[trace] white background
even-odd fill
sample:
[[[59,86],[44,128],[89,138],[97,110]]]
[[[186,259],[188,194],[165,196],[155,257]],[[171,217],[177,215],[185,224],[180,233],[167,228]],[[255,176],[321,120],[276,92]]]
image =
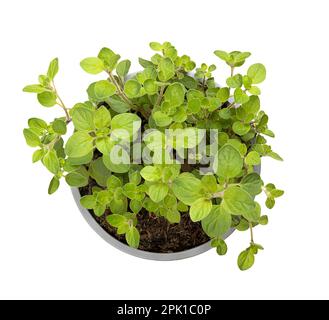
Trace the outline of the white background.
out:
[[[329,117],[328,94],[329,28],[328,1],[255,1],[168,0],[72,1],[1,0],[0,9],[1,48],[0,53],[1,109],[0,118],[1,141],[0,226],[0,298],[7,299],[226,299],[288,299],[329,298],[329,231],[328,143]],[[262,169],[264,181],[275,183],[287,192],[270,214],[270,224],[255,231],[256,241],[264,245],[265,251],[258,255],[254,268],[247,272],[240,272],[236,265],[237,254],[248,245],[248,234],[236,233],[228,239],[229,251],[227,257],[218,257],[214,251],[183,261],[161,262],[141,260],[119,252],[100,239],[84,221],[73,200],[68,187],[63,185],[58,193],[48,197],[47,190],[50,176],[40,164],[32,166],[31,159],[32,149],[26,146],[22,134],[28,117],[37,116],[50,120],[61,113],[60,109],[47,109],[39,106],[34,95],[23,94],[21,90],[24,85],[36,82],[38,74],[46,71],[49,61],[57,55],[60,59],[60,70],[56,85],[69,106],[86,98],[85,87],[96,78],[80,70],[79,61],[88,56],[95,56],[101,47],[107,46],[135,62],[132,69],[136,70],[138,57],[150,57],[149,41],[171,41],[181,53],[188,53],[197,62],[215,63],[218,67],[216,74],[220,83],[228,74],[228,68],[211,53],[216,49],[252,51],[249,63],[262,62],[267,66],[268,78],[262,85],[262,105],[270,117],[270,125],[277,135],[271,146],[286,159],[283,163],[265,158]]]

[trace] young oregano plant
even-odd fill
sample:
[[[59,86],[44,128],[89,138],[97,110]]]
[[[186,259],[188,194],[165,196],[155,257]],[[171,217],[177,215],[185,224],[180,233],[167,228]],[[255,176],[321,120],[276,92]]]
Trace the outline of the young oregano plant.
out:
[[[72,106],[65,105],[56,88],[54,80],[59,68],[57,58],[51,61],[46,73],[39,76],[38,83],[26,86],[23,91],[37,94],[37,101],[45,108],[60,107],[64,114],[49,122],[39,118],[31,118],[23,132],[28,145],[36,149],[32,157],[33,162],[40,161],[52,175],[48,190],[48,194],[54,194],[63,178],[70,187],[81,188],[90,185],[91,193],[81,198],[81,205],[99,217],[105,216],[107,223],[116,229],[118,234],[125,236],[126,241],[131,247],[138,248],[140,241],[138,226],[139,213],[144,212],[167,219],[171,224],[180,223],[182,214],[188,214],[192,221],[201,224],[205,233],[212,239],[211,243],[219,255],[225,255],[228,249],[223,237],[232,229],[250,232],[250,245],[238,256],[238,265],[241,270],[247,270],[254,264],[255,256],[263,247],[254,241],[254,227],[268,224],[268,216],[263,214],[261,206],[254,198],[263,192],[266,197],[265,207],[272,209],[277,198],[284,192],[271,183],[265,184],[258,172],[262,157],[270,157],[277,160],[283,160],[267,143],[267,137],[274,138],[274,133],[268,127],[268,115],[261,109],[259,84],[266,79],[266,69],[262,63],[251,64],[245,73],[238,70],[252,54],[238,51],[228,52],[216,50],[215,55],[229,66],[226,79],[216,82],[213,74],[216,70],[216,65],[203,63],[198,68],[188,55],[180,55],[171,43],[150,42],[150,46],[155,52],[149,60],[138,58],[142,70],[134,74],[129,74],[131,62],[108,48],[102,48],[97,56],[85,58],[80,63],[83,70],[92,75],[104,73],[104,79],[91,83],[87,89],[87,99]],[[64,140],[69,124],[73,127],[68,138]]]

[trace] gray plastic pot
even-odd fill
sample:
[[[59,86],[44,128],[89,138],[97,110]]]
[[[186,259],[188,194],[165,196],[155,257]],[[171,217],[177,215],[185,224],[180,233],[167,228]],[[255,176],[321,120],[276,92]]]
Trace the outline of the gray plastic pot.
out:
[[[189,258],[203,253],[211,249],[210,241],[194,248],[179,252],[171,253],[157,253],[145,251],[129,247],[129,246],[121,242],[105,231],[98,223],[94,218],[91,213],[80,204],[81,195],[78,188],[72,188],[73,196],[78,207],[82,215],[87,222],[90,226],[101,238],[114,247],[130,255],[145,259],[161,261],[166,261],[179,260]],[[231,235],[235,231],[232,227],[223,237],[224,240]],[[260,173],[260,166],[255,167],[255,172]]]

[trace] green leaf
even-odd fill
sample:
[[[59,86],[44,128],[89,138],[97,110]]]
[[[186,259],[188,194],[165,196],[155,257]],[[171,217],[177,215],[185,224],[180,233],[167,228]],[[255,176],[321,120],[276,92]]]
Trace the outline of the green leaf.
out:
[[[107,222],[112,226],[117,228],[121,226],[122,225],[127,223],[127,218],[124,216],[120,214],[111,214],[106,217]]]
[[[112,130],[113,130],[112,135],[119,139],[124,139],[130,138],[130,139],[135,135],[133,134],[137,133],[141,125],[141,120],[136,114],[128,113],[124,113],[114,116],[111,122],[111,126]]]
[[[253,95],[260,95],[261,93],[261,91],[259,87],[255,86],[251,86],[250,90],[249,88],[248,91],[249,93]]]
[[[175,74],[175,67],[171,59],[169,58],[165,58],[161,60],[159,64],[159,75],[158,73],[159,79],[160,81],[165,82],[172,78]]]
[[[103,137],[100,137],[96,138],[96,140],[95,144],[97,149],[103,154],[109,155],[112,149],[115,145],[116,144],[115,141],[111,140],[111,138],[107,136]]]
[[[259,224],[262,225],[267,225],[268,223],[268,216],[266,215],[262,216],[261,216],[259,220]]]
[[[212,238],[217,237],[221,237],[230,229],[232,222],[232,218],[230,214],[226,211],[221,209],[221,208],[222,207],[217,205],[212,207],[212,209],[210,213],[206,218],[202,220],[202,227],[208,236]]]
[[[217,50],[213,52],[215,53],[214,54],[221,59],[226,62],[230,59],[230,55],[226,52],[221,50]]]
[[[23,92],[32,93],[42,93],[46,91],[50,91],[50,90],[46,88],[41,85],[37,84],[33,84],[35,85],[30,85],[26,86],[23,88]]]
[[[40,104],[45,107],[51,107],[55,105],[56,105],[57,97],[55,93],[54,92],[46,91],[45,92],[39,93],[37,96],[37,98]]]
[[[229,88],[225,87],[221,88],[220,88],[217,93],[217,98],[219,98],[222,103],[226,102],[229,99],[230,95]]]
[[[55,150],[49,150],[44,156],[42,160],[42,161],[44,165],[50,172],[54,174],[58,174],[60,167],[59,161]]]
[[[169,85],[166,90],[164,95],[165,99],[165,100],[169,102],[171,107],[177,107],[183,104],[184,102],[185,97],[185,93],[186,91],[184,87],[181,83],[176,82],[174,83]]]
[[[96,199],[94,195],[85,195],[87,196],[83,196],[80,200],[81,205],[85,208],[88,209],[93,209],[96,205]]]
[[[98,55],[98,57],[103,63],[105,67],[108,71],[113,71],[115,68],[120,58],[120,55],[114,53],[111,49],[105,47],[101,49]]]
[[[112,83],[107,80],[99,80],[101,81],[97,81],[94,86],[94,93],[96,98],[100,101],[105,100],[116,93],[116,86]]]
[[[133,199],[134,200],[131,200],[129,205],[131,210],[133,210],[131,211],[137,214],[140,210],[141,210],[143,206],[141,201]]]
[[[253,165],[251,166],[258,165],[261,163],[261,159],[259,153],[255,151],[252,151],[248,153],[245,159],[246,164],[249,165]]]
[[[168,185],[167,185],[163,183],[158,183],[154,184],[149,187],[148,194],[150,196],[151,200],[157,203],[158,203],[164,199],[167,196],[169,189]]]
[[[250,66],[247,72],[247,74],[252,80],[253,84],[257,84],[262,82],[265,80],[266,76],[266,70],[264,65],[260,63],[257,63]]]
[[[169,222],[173,224],[174,223],[180,223],[181,219],[181,215],[179,211],[175,210],[167,210],[166,213],[165,217]]]
[[[94,123],[96,127],[96,128],[101,129],[105,128],[110,127],[111,123],[111,115],[107,108],[104,106],[100,106],[96,111],[94,115]]]
[[[119,76],[123,78],[128,74],[131,64],[132,63],[128,60],[123,60],[119,63],[118,64],[116,68],[116,71]]]
[[[223,201],[222,204],[222,208],[233,215],[241,215],[247,219],[252,213],[253,215],[255,208],[256,210],[256,205],[251,195],[246,191],[236,186],[229,186],[224,193]]]
[[[54,193],[58,190],[60,183],[59,179],[55,176],[54,176],[50,182],[48,189],[48,194],[50,195]]]
[[[255,259],[253,251],[252,252],[251,248],[248,248],[248,249],[244,251],[239,255],[238,260],[238,265],[240,269],[240,270],[244,271],[249,269],[253,266]]]
[[[60,135],[65,135],[67,131],[67,127],[65,121],[64,121],[60,119],[56,119],[52,124],[52,127],[55,132],[56,133]]]
[[[107,169],[103,161],[102,157],[100,157],[90,163],[89,169],[89,173],[92,178],[96,181],[99,186],[101,186],[106,187],[107,185],[108,178],[111,176],[111,172]]]
[[[173,120],[171,117],[164,113],[160,111],[157,111],[153,113],[152,116],[155,122],[158,127],[165,127],[171,124]]]
[[[242,104],[248,102],[249,98],[249,96],[240,88],[236,88],[234,92],[234,99],[236,103]]]
[[[82,187],[88,185],[89,180],[88,179],[88,174],[86,170],[87,169],[81,168],[77,170],[66,175],[65,178],[66,181],[68,185],[69,185],[72,187]]]
[[[158,86],[155,80],[151,79],[147,79],[144,83],[143,85],[145,90],[147,94],[152,95],[157,93],[158,91]]]
[[[242,121],[236,121],[235,123],[234,121],[232,128],[235,134],[236,133],[238,135],[243,136],[249,132],[251,127],[250,128],[250,124],[241,122]]]
[[[119,147],[119,149],[115,150],[114,156],[111,152],[111,154],[103,154],[103,161],[106,167],[111,171],[117,173],[125,173],[129,171],[130,167],[130,160],[129,155],[125,149]]]
[[[239,88],[241,87],[243,82],[242,78],[243,77],[239,74],[236,75],[232,77],[229,77],[226,81],[226,83],[229,87],[234,88]]]
[[[39,161],[43,158],[44,152],[44,150],[43,149],[40,149],[36,150],[33,154],[32,158],[32,162],[35,163]]]
[[[266,200],[265,204],[268,209],[273,209],[273,208],[275,205],[275,199],[272,197],[268,197]]]
[[[108,98],[107,101],[111,108],[113,110],[118,113],[124,113],[130,110],[130,106],[125,102],[118,96],[114,95],[114,96]]]
[[[190,216],[192,221],[195,222],[200,221],[205,218],[209,215],[212,209],[212,202],[210,199],[202,198],[201,198],[192,203],[192,204],[190,208]]]
[[[91,152],[94,148],[94,138],[90,136],[87,132],[83,131],[78,131],[73,134],[68,140],[65,147],[65,153],[66,153],[68,157],[77,158],[79,158],[85,156]]]
[[[216,250],[217,254],[221,256],[225,255],[226,254],[228,250],[227,245],[224,240],[220,239],[219,239],[217,243],[218,244]]]
[[[152,50],[156,51],[160,51],[164,48],[163,47],[160,43],[156,42],[150,42],[150,43],[149,45]]]
[[[154,67],[154,65],[151,61],[143,59],[144,58],[139,58],[138,60],[140,65],[144,68],[153,67]]]
[[[95,57],[91,57],[85,59],[80,62],[80,65],[85,72],[92,74],[97,74],[101,73],[105,69],[103,61],[99,58]]]
[[[40,145],[40,140],[39,136],[34,133],[35,132],[30,129],[24,129],[23,132],[27,145],[31,147],[36,147]]]
[[[201,100],[197,98],[193,98],[195,99],[190,99],[188,102],[188,110],[192,113],[196,114],[196,113],[200,112],[201,108]]]
[[[50,81],[52,81],[58,72],[59,68],[58,62],[58,58],[53,59],[50,63],[50,64],[48,68],[47,75]]]
[[[240,184],[242,189],[243,189],[249,193],[250,195],[255,196],[261,193],[262,189],[263,182],[261,179],[261,178],[258,173],[251,173],[247,175],[242,179]]]
[[[258,96],[253,95],[251,96],[250,96],[248,101],[242,105],[243,110],[248,114],[256,115],[260,109],[260,101]]]
[[[161,176],[161,172],[158,167],[150,166],[145,166],[140,172],[140,173],[144,180],[148,181],[153,182],[160,180]]]
[[[197,200],[202,197],[202,184],[200,180],[193,176],[193,174],[189,173],[181,173],[174,181],[172,187],[172,189],[176,197],[185,204],[187,205],[191,205]]]
[[[139,232],[136,227],[131,227],[126,233],[125,237],[127,242],[129,246],[134,248],[138,248],[140,240],[140,236]]]
[[[266,155],[274,159],[279,161],[283,161],[283,158],[278,154],[272,151],[266,154]]]
[[[124,86],[124,91],[129,98],[136,98],[139,94],[141,89],[141,85],[140,84],[137,80],[131,79],[127,81]]]
[[[94,122],[94,112],[91,110],[84,107],[77,107],[79,108],[74,108],[72,114],[72,119],[74,126],[76,130],[87,131],[92,131],[95,129]]]
[[[283,190],[275,189],[273,190],[270,191],[270,192],[273,197],[276,198],[280,197],[284,195],[284,191]]]
[[[225,145],[219,150],[218,155],[218,161],[216,171],[218,176],[223,177],[227,179],[236,177],[241,171],[243,166],[243,160],[239,152],[235,148],[230,145]]]

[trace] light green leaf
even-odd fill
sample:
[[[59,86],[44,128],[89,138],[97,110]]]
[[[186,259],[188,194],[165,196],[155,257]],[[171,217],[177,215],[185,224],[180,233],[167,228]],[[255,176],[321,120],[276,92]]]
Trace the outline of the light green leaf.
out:
[[[244,271],[249,269],[253,266],[255,259],[253,251],[252,252],[251,248],[248,248],[248,249],[244,251],[239,255],[238,260],[238,265],[240,269],[240,270]]]
[[[230,77],[226,80],[226,84],[230,87],[233,88],[239,88],[241,87],[243,82],[241,74],[238,74],[232,77]]]
[[[226,62],[230,59],[230,57],[228,53],[224,51],[220,50],[216,50],[215,52],[214,50],[214,54],[221,59]]]
[[[217,244],[216,251],[218,255],[222,256],[226,254],[228,250],[227,245],[224,240],[220,239],[218,239]]]
[[[164,95],[165,99],[165,100],[169,102],[171,107],[177,107],[183,104],[184,103],[185,93],[186,91],[184,87],[181,83],[176,82],[174,83],[169,85],[166,90]]]
[[[98,74],[105,70],[104,64],[102,60],[96,57],[89,57],[91,58],[87,58],[81,61],[80,65],[85,72],[92,74]]]
[[[259,165],[261,161],[261,159],[259,153],[255,151],[252,151],[248,153],[245,159],[246,164],[249,165],[253,165],[251,166],[258,165]]]
[[[169,58],[165,58],[161,60],[159,64],[159,75],[158,73],[159,79],[160,81],[165,82],[172,78],[175,74],[175,67],[171,59]]]
[[[189,173],[181,173],[174,181],[172,187],[172,189],[176,197],[185,204],[187,205],[191,205],[197,200],[202,197],[202,185],[201,180],[200,180],[193,176],[193,174]]]
[[[44,152],[44,150],[43,149],[40,149],[36,150],[33,154],[32,158],[32,162],[35,163],[39,161],[43,158]]]
[[[30,129],[24,129],[23,132],[27,145],[31,147],[36,147],[40,145],[40,139],[38,135],[34,133],[35,132]]]
[[[120,96],[115,95],[113,96],[108,98],[107,101],[111,108],[113,110],[118,113],[124,113],[130,110],[130,106],[119,97]]]
[[[148,194],[150,196],[151,200],[157,203],[158,203],[164,199],[167,196],[169,189],[168,185],[167,185],[163,183],[158,183],[154,184],[149,187]]]
[[[236,88],[234,92],[234,99],[236,103],[242,104],[248,102],[249,98],[249,96],[245,93],[244,92],[241,88]]]
[[[252,80],[253,84],[257,84],[262,82],[265,80],[266,76],[266,70],[264,65],[260,63],[257,63],[250,66],[247,72],[247,74]]]
[[[69,139],[66,144],[65,149],[65,153],[66,153],[68,157],[77,158],[79,158],[85,156],[91,152],[93,150],[94,146],[93,141],[94,143],[94,138],[90,136],[87,132],[83,131],[78,131],[73,134]]]
[[[249,123],[244,123],[240,121],[236,121],[235,123],[234,121],[232,128],[235,134],[236,133],[238,135],[243,136],[249,132],[251,127]]]
[[[80,200],[81,205],[85,208],[88,209],[93,209],[96,205],[96,199],[94,195],[85,195],[87,196],[83,196]]]
[[[137,133],[140,128],[141,124],[141,120],[136,114],[128,113],[123,113],[118,115],[114,116],[111,122],[111,126],[112,130],[116,130],[112,132],[113,136],[119,139],[126,138],[131,138],[135,135],[133,134]]]
[[[59,68],[58,62],[58,58],[53,59],[50,63],[50,64],[48,68],[47,75],[50,81],[52,81],[58,72]]]
[[[44,156],[42,160],[42,161],[44,165],[50,172],[54,174],[58,174],[60,167],[59,161],[55,150],[49,150]]]
[[[82,187],[87,185],[89,181],[88,180],[88,173],[83,170],[77,170],[66,175],[65,178],[66,181],[68,185],[69,185],[72,187]]]
[[[217,169],[215,165],[215,172],[217,172],[217,175],[221,177],[228,178],[233,178],[237,176],[241,171],[243,166],[243,160],[239,152],[235,148],[230,145],[225,145],[219,150],[217,160],[218,158]]]
[[[137,80],[131,79],[127,81],[124,86],[124,91],[129,98],[136,98],[140,93],[141,87],[140,83]]]
[[[26,86],[23,88],[23,92],[32,93],[42,93],[46,91],[50,91],[50,90],[46,88],[41,85],[37,84],[33,84],[35,85],[30,85]]]
[[[96,127],[96,128],[101,129],[109,127],[111,123],[111,115],[107,108],[104,106],[100,106],[96,111],[94,117],[94,123]]]
[[[106,187],[107,185],[108,178],[112,175],[111,174],[110,170],[107,169],[103,161],[102,157],[100,157],[90,163],[89,169],[89,173],[92,178],[96,181],[99,186],[101,186]]]
[[[152,95],[157,93],[158,91],[158,86],[155,80],[151,79],[147,79],[147,81],[146,79],[143,85],[145,90],[147,94]]]
[[[242,179],[240,184],[242,188],[250,194],[250,195],[255,196],[261,193],[262,189],[263,182],[260,177],[259,174],[254,172],[247,175]]]
[[[60,119],[56,119],[52,124],[52,127],[55,132],[56,133],[60,135],[65,135],[67,131],[67,127],[66,122]]]
[[[45,92],[39,93],[37,96],[37,98],[40,104],[45,107],[53,107],[55,104],[56,106],[57,97],[55,93],[54,92],[46,91]]]
[[[115,68],[120,58],[120,55],[114,53],[111,49],[105,47],[101,49],[98,55],[98,57],[103,63],[105,67],[108,71],[113,71]]]
[[[152,50],[156,51],[160,51],[164,48],[163,47],[160,43],[156,42],[150,42],[150,43],[149,45]]]
[[[153,182],[160,180],[161,176],[161,172],[158,167],[150,166],[145,166],[141,171],[140,173],[144,180],[148,181]]]
[[[48,189],[48,194],[50,195],[54,193],[58,190],[60,183],[59,179],[55,176],[54,176],[50,182]]]
[[[125,237],[127,242],[129,246],[134,248],[138,248],[140,240],[140,236],[139,232],[136,227],[131,227],[126,233]]]
[[[74,126],[76,130],[87,131],[92,131],[95,129],[94,120],[94,111],[91,110],[87,108],[81,106],[81,107],[74,108],[72,114],[72,119]]]
[[[124,224],[127,224],[127,219],[124,215],[118,214],[111,214],[106,217],[107,222],[112,226],[117,228]]]
[[[128,60],[121,60],[123,61],[119,62],[116,68],[116,71],[119,76],[123,78],[128,74],[131,64],[132,63]]]
[[[254,211],[256,206],[254,201],[251,195],[243,189],[235,186],[228,187],[224,193],[224,196],[222,204],[222,208],[233,215],[239,215],[246,216]]]
[[[157,111],[153,113],[152,116],[155,122],[158,127],[165,127],[171,124],[173,120],[172,119],[171,117],[170,117],[166,114],[160,111]]]
[[[125,173],[129,171],[130,167],[130,160],[128,152],[122,148],[118,146],[120,148],[116,148],[118,147],[116,146],[112,149],[111,154],[103,154],[103,161],[106,167],[111,171],[117,173]],[[113,150],[114,153],[112,153]]]
[[[253,95],[251,96],[250,96],[248,101],[242,105],[243,110],[248,114],[256,115],[260,109],[260,101],[258,96]]]
[[[94,85],[94,93],[96,98],[100,101],[105,100],[116,93],[116,86],[112,83],[107,80],[99,80],[101,81],[97,81]]]
[[[200,221],[205,218],[210,214],[212,207],[212,202],[210,199],[202,198],[201,198],[192,203],[192,204],[190,208],[190,216],[192,221],[195,222]]]
[[[221,88],[220,88],[217,93],[217,98],[219,98],[222,103],[226,102],[229,98],[230,95],[229,88],[225,87]]]
[[[202,227],[208,236],[212,238],[217,237],[221,237],[230,229],[232,221],[232,218],[230,214],[226,211],[221,209],[221,208],[222,207],[217,205],[212,207],[212,209],[210,213],[206,218],[202,220]]]

